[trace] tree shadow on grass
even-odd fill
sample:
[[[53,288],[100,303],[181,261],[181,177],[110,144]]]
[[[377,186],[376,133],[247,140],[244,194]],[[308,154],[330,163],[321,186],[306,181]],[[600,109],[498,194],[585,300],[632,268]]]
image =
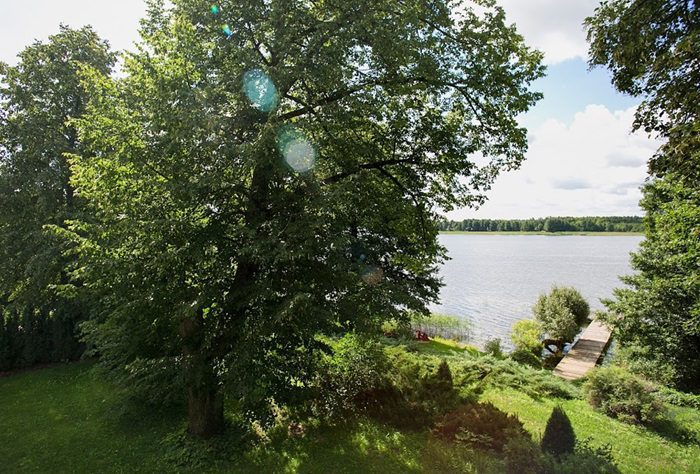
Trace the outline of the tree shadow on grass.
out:
[[[647,428],[667,440],[684,446],[700,444],[700,436],[695,432],[682,425],[672,417],[667,417],[655,421],[647,425]]]

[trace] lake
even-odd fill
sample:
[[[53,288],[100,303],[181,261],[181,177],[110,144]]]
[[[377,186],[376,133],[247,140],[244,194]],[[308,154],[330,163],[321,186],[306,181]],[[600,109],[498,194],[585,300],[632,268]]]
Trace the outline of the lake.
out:
[[[440,304],[430,306],[433,312],[465,318],[471,323],[471,343],[480,346],[488,338],[500,338],[504,347],[510,347],[509,334],[513,323],[519,319],[532,318],[531,309],[540,294],[549,291],[552,285],[576,287],[588,301],[592,309],[603,309],[600,299],[611,296],[613,288],[621,286],[618,276],[632,273],[629,261],[629,253],[637,250],[643,236],[567,236],[472,234],[440,234],[440,242],[447,248],[450,259],[440,270],[444,285],[440,295]]]

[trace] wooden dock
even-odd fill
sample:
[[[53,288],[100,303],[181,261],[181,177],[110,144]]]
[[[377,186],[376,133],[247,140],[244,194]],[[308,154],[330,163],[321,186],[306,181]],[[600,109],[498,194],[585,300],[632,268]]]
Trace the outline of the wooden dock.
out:
[[[554,369],[554,374],[562,378],[569,380],[574,380],[583,377],[595,366],[611,336],[610,330],[601,323],[595,320],[585,329],[580,338],[573,347]]]

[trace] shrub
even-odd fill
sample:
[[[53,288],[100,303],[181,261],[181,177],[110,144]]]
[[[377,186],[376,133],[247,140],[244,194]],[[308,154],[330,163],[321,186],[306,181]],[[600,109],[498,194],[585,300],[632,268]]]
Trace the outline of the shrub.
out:
[[[607,415],[618,419],[622,421],[635,424],[652,422],[659,418],[664,410],[663,405],[650,384],[619,367],[612,366],[593,370],[584,386],[588,400],[593,406]]]
[[[452,368],[455,375],[455,379],[460,386],[471,385],[478,391],[489,386],[507,388],[514,388],[534,398],[549,397],[554,397],[566,399],[580,398],[579,389],[572,384],[553,375],[547,371],[534,369],[517,363],[509,359],[499,360],[489,356],[485,356],[478,358],[465,358],[452,364]]]
[[[554,286],[549,295],[541,294],[533,309],[533,313],[542,326],[543,331],[547,333],[548,337],[558,342],[558,349],[561,350],[564,342],[572,342],[582,325],[586,323],[590,310],[588,304],[583,298],[578,291],[573,288],[562,288]]]
[[[499,410],[490,403],[471,403],[463,405],[439,418],[432,431],[435,436],[448,441],[455,441],[469,445],[479,449],[490,449],[502,452],[508,440],[514,437],[521,437],[528,436],[517,416],[507,414]]]
[[[413,339],[414,335],[413,331],[409,323],[403,322],[399,322],[392,320],[383,323],[381,327],[382,332],[385,336],[403,340],[409,340]]]
[[[506,470],[507,474],[539,474],[544,472],[544,458],[538,445],[532,441],[529,436],[516,436],[509,439],[505,445],[503,451],[505,460]]]
[[[542,344],[543,332],[541,323],[539,321],[528,319],[516,321],[513,326],[510,337],[516,351],[530,352],[539,355],[542,348]]]
[[[543,364],[540,356],[528,350],[517,350],[512,352],[509,356],[512,360],[520,364],[527,365],[534,368],[541,368]]]
[[[373,403],[375,393],[387,384],[384,375],[387,369],[387,361],[381,345],[373,340],[364,338],[354,333],[348,333],[332,344],[332,354],[324,356],[320,363],[317,387],[319,391],[318,403],[320,411],[327,416],[339,416],[348,412],[353,413],[363,412]]]
[[[501,346],[501,342],[500,338],[494,338],[486,341],[484,348],[484,352],[493,356],[497,358],[502,358],[503,354]]]
[[[451,368],[447,362],[433,357],[416,355],[409,353],[401,347],[391,347],[387,352],[386,384],[373,393],[372,402],[367,411],[370,416],[399,428],[410,429],[421,429],[432,425],[435,418],[454,408],[461,402],[472,399],[472,394],[467,390],[455,390]]]
[[[561,407],[557,406],[553,410],[551,415],[547,423],[541,443],[541,447],[543,451],[559,458],[563,455],[573,453],[575,448],[576,440],[575,434],[569,419],[564,411]]]
[[[653,381],[662,385],[670,386],[675,385],[678,375],[676,370],[670,362],[652,348],[633,344],[623,346],[619,345],[615,345],[613,359],[615,364],[625,368],[631,372],[644,378]]]
[[[676,406],[693,408],[700,410],[700,395],[682,392],[666,387],[659,387],[658,395],[663,401]]]
[[[576,447],[574,452],[563,456],[559,459],[550,457],[545,464],[546,467],[544,471],[547,474],[617,474],[621,471],[615,465],[610,446],[606,445],[601,447],[592,447],[589,442],[589,439],[585,439],[576,443]]]

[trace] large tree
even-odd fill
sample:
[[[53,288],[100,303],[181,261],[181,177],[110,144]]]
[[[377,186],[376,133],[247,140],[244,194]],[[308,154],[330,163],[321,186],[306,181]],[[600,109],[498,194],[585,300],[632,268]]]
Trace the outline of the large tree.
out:
[[[65,227],[67,220],[77,218],[81,208],[74,195],[66,153],[79,154],[84,151],[75,126],[70,121],[83,115],[90,93],[81,86],[77,70],[84,64],[103,74],[109,74],[115,58],[107,46],[90,28],[75,30],[62,26],[59,33],[49,37],[47,43],[37,42],[21,51],[16,67],[0,63],[0,263],[0,336],[4,337],[4,365],[27,364],[74,356],[79,347],[73,327],[85,314],[84,306],[76,301],[73,294],[63,292],[69,282],[66,266],[71,257],[65,255],[65,243],[46,230],[46,226]],[[53,335],[47,333],[53,327]]]
[[[170,387],[157,374],[181,374],[187,392],[190,433],[208,437],[222,430],[224,392],[246,405],[262,399],[288,400],[309,384],[315,351],[324,347],[316,335],[377,328],[382,319],[405,319],[410,311],[427,312],[426,304],[436,298],[440,284],[435,271],[444,254],[436,239],[436,209],[480,203],[499,170],[518,168],[526,148],[526,132],[515,120],[540,97],[528,87],[542,73],[541,54],[529,49],[492,0],[480,1],[477,13],[470,2],[440,0],[278,1],[227,1],[215,6],[201,0],[177,0],[167,7],[160,1],[150,2],[139,51],[126,57],[123,78],[115,81],[87,69],[84,78],[97,93],[80,125],[81,136],[94,151],[73,157],[74,183],[80,196],[89,201],[91,217],[75,224],[73,237],[82,250],[77,272],[104,305],[101,314],[86,327],[88,339],[100,352],[102,361],[137,384],[146,380],[150,389]],[[483,155],[478,164],[469,157]]]
[[[657,135],[665,142],[649,163],[650,175],[641,204],[645,211],[646,238],[632,259],[632,265],[639,273],[622,279],[630,286],[615,291],[615,299],[607,303],[611,311],[608,318],[618,340],[633,349],[638,357],[645,357],[654,366],[665,366],[671,368],[680,387],[700,389],[700,235],[700,56],[697,51],[700,40],[700,10],[694,0],[613,0],[604,2],[587,21],[591,65],[605,65],[612,73],[613,83],[619,90],[645,99],[637,110],[635,127]]]

